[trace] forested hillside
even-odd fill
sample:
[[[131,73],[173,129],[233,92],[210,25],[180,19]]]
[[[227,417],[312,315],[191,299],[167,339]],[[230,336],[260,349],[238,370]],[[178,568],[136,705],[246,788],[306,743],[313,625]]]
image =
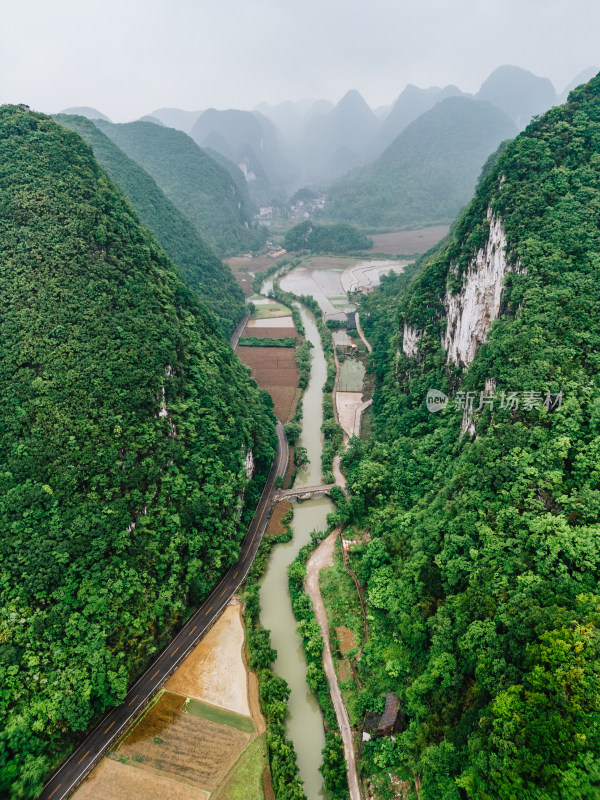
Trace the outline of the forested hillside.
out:
[[[413,121],[374,162],[345,176],[330,187],[325,212],[327,218],[369,227],[373,230],[387,230],[398,227],[449,222],[472,197],[479,172],[487,157],[502,141],[516,134],[516,127],[504,113],[489,104],[464,97],[449,97]]]
[[[126,199],[95,161],[91,149],[77,134],[24,107],[0,107],[0,249],[1,354],[0,507],[0,797],[35,798],[46,776],[99,713],[122,698],[127,687],[190,606],[200,602],[237,555],[244,527],[238,516],[241,494],[247,487],[245,464],[249,449],[263,471],[273,457],[273,423],[254,384],[217,329],[217,321],[198,300],[149,232],[140,226]]]
[[[379,342],[389,342],[377,365],[381,383],[374,402],[374,441],[356,446],[345,459],[352,498],[344,513],[371,536],[356,564],[368,601],[370,639],[358,663],[362,709],[381,711],[384,691],[397,692],[406,716],[402,733],[363,744],[362,757],[384,797],[395,797],[389,775],[407,781],[408,796],[428,800],[566,800],[600,798],[600,347],[600,77],[572,93],[568,105],[552,109],[518,136],[499,156],[449,240],[426,259],[408,289],[390,279],[368,299],[360,314],[365,322],[369,309]],[[425,403],[429,389],[447,394],[449,404],[432,414]],[[402,290],[397,314],[381,314],[379,308],[392,307],[393,292]]]
[[[160,190],[154,180],[134,161],[126,155],[90,121],[82,117],[58,115],[54,118],[61,124],[76,131],[85,139],[92,148],[96,159],[128,198],[138,215],[142,224],[154,233],[163,249],[180,269],[189,284],[221,320],[225,336],[229,337],[244,312],[244,298],[243,293],[230,271],[203,240],[193,225]]]
[[[314,252],[344,254],[352,251],[369,250],[374,242],[352,226],[346,224],[328,225],[320,225],[307,220],[290,229],[287,233],[284,240],[284,248],[289,251],[310,250]]]
[[[265,239],[258,230],[252,229],[251,222],[252,208],[247,194],[242,194],[226,170],[195,144],[193,140],[181,131],[144,122],[114,124],[96,120],[96,125],[121,149],[149,173],[164,193],[192,223],[203,238],[222,255],[238,254],[261,244]]]

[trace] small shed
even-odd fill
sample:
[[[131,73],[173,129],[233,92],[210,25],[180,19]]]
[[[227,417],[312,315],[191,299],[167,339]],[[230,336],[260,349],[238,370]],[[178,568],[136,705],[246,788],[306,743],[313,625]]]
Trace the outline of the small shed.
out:
[[[355,313],[357,312],[351,311],[347,313],[348,319],[347,326],[347,330],[355,330],[357,329],[355,316]]]
[[[368,714],[364,722],[363,729],[369,733],[372,738],[376,738],[385,736],[389,736],[404,729],[405,725],[405,715],[403,711],[400,707],[400,700],[396,695],[390,692],[386,696],[385,708],[383,714],[380,716],[372,714]]]

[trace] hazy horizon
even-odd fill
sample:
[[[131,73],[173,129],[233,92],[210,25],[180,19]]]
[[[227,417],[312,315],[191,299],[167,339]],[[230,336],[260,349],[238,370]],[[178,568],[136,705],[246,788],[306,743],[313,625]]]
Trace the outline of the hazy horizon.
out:
[[[391,104],[409,82],[421,86],[456,84],[464,91],[474,93],[494,68],[509,63],[550,79],[559,94],[580,71],[599,62],[596,32],[600,8],[590,0],[492,0],[462,0],[450,6],[441,0],[399,3],[395,0],[260,0],[207,0],[198,3],[191,0],[108,0],[101,5],[59,0],[51,5],[35,0],[5,8],[0,36],[0,103],[23,103],[50,114],[73,106],[92,106],[116,121],[132,120],[165,106],[197,111],[212,107],[252,109],[263,101],[271,105],[308,98],[337,101],[350,89],[357,89],[372,108]]]

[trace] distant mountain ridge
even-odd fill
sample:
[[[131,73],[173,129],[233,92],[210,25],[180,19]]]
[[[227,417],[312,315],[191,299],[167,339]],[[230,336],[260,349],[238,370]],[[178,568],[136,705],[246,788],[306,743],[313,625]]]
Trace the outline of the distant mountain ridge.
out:
[[[517,134],[517,128],[509,117],[491,104],[466,97],[451,97],[439,103],[411,123],[374,162],[347,175],[330,186],[324,215],[327,219],[358,224],[373,230],[424,225],[451,221],[472,196],[481,169],[489,154],[497,148],[501,141]]]
[[[73,107],[65,109],[60,112],[61,114],[82,116],[92,120],[100,119],[109,122],[111,121],[106,115],[94,108],[85,106],[83,107]]]
[[[242,111],[233,109],[225,110],[208,109],[200,115],[193,125],[190,135],[200,147],[207,147],[217,151],[237,165],[244,173],[250,190],[256,198],[262,201],[269,199],[269,195],[280,193],[292,178],[290,165],[283,151],[283,144],[279,132],[270,120],[257,112]]]
[[[115,124],[99,121],[95,124],[121,149],[149,173],[164,193],[192,223],[198,232],[220,255],[237,254],[259,245],[262,240],[260,233],[252,228],[252,205],[248,196],[235,183],[226,169],[215,161],[188,136],[180,131],[146,122]]]

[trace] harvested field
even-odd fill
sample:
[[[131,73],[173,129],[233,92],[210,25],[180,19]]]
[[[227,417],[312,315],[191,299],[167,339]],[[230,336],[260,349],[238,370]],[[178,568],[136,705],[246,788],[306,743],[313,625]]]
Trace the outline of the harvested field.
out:
[[[275,505],[265,533],[266,536],[271,536],[278,535],[284,532],[284,527],[281,523],[281,519],[286,512],[292,509],[291,503],[287,500],[281,500]]]
[[[159,771],[163,775],[171,775],[184,782],[214,791],[251,739],[249,735],[235,729],[218,724],[184,712],[183,708],[186,698],[166,691],[110,756],[115,759],[123,760],[149,772]]]
[[[252,335],[263,335],[263,330],[271,329],[275,328],[280,329],[291,328],[295,329],[292,321],[292,317],[288,314],[287,316],[270,319],[250,319],[246,326],[246,331],[249,329],[260,329],[260,333],[252,331]],[[251,335],[250,333],[246,333],[246,335]]]
[[[426,227],[421,229],[370,235],[374,243],[372,248],[374,252],[392,255],[419,254],[426,252],[445,236],[449,229],[448,225]]]
[[[269,256],[261,256],[252,258],[238,257],[229,258],[226,262],[230,268],[234,273],[239,270],[247,270],[256,273],[264,272],[275,264],[279,260],[284,257],[284,254],[278,258],[272,258]]]
[[[295,359],[295,349],[289,348],[267,347],[242,347],[237,350],[240,360],[251,368],[252,375],[260,387],[269,391],[274,403],[274,413],[282,423],[286,423],[294,413],[298,378],[298,371]]]
[[[342,626],[334,628],[340,647],[340,652],[343,654],[357,646],[354,632],[346,627]]]
[[[260,338],[284,338],[288,337],[296,339],[297,334],[297,330],[293,327],[249,327],[247,325],[242,336],[247,337],[252,336]],[[241,346],[245,346],[243,343],[243,338],[239,341]],[[265,321],[273,322],[277,320],[266,320]]]
[[[76,791],[73,796],[74,800],[124,800],[124,798],[144,798],[144,800],[208,800],[209,792],[160,775],[153,774],[138,768],[109,759],[103,759],[87,780]]]
[[[252,295],[252,277],[247,273],[241,273],[241,272],[234,275],[237,282],[241,287],[243,291],[245,296],[248,297]]]
[[[238,603],[234,605],[228,605],[219,619],[167,682],[166,690],[218,706],[248,717],[250,713],[247,696],[247,675],[242,653],[244,634],[240,613],[241,607]]]

